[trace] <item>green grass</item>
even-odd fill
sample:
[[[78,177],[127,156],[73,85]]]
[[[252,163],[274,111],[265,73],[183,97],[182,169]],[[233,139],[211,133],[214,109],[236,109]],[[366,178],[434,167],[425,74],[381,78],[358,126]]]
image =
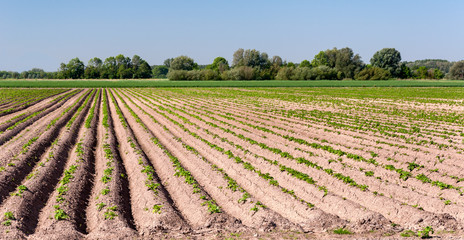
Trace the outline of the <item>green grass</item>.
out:
[[[337,80],[300,81],[285,81],[269,80],[259,81],[255,80],[251,81],[179,81],[157,80],[0,80],[0,88],[81,88],[120,87],[464,87],[464,81],[452,80],[393,80],[371,81],[365,81],[347,80],[343,81]]]

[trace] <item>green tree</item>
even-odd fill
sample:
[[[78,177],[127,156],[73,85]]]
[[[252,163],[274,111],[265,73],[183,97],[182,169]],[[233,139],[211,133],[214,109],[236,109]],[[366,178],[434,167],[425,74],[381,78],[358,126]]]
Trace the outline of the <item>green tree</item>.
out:
[[[117,78],[118,66],[115,58],[113,57],[109,57],[107,58],[106,58],[102,66],[101,77],[101,78],[108,79],[112,79]]]
[[[302,67],[306,67],[310,68],[311,67],[311,63],[307,60],[303,60],[299,65],[300,69]]]
[[[311,61],[311,65],[314,67],[323,66],[328,66],[328,57],[326,53],[327,52],[321,51],[316,55],[315,55],[314,59]]]
[[[277,67],[281,67],[283,65],[283,61],[281,57],[279,56],[273,56],[271,62],[272,66]]]
[[[227,70],[229,70],[229,64],[227,60],[225,58],[221,57],[218,57],[214,59],[213,63],[207,66],[206,68],[209,69],[217,71],[221,73]]]
[[[150,78],[152,74],[152,71],[150,65],[144,60],[137,55],[134,55],[132,59],[132,64],[133,78]]]
[[[290,67],[295,68],[296,67],[294,63],[292,62],[288,62],[286,65],[286,67]]]
[[[96,57],[91,59],[90,59],[86,68],[85,69],[84,77],[87,79],[97,79],[101,77],[101,72],[103,63],[101,59]]]
[[[83,78],[85,69],[85,66],[83,62],[78,59],[80,58],[74,58],[69,61],[68,64],[61,63],[59,73],[60,71],[59,77],[68,79],[66,78],[76,79]]]
[[[460,80],[464,80],[464,60],[454,63],[453,65],[450,69],[450,78]]]
[[[244,49],[240,48],[238,50],[234,52],[233,57],[232,67],[238,66],[242,66],[244,65],[243,61],[244,53]]]
[[[173,58],[169,58],[165,60],[163,64],[169,69],[173,60],[175,59]]]
[[[354,78],[355,74],[356,74],[361,71],[362,68],[364,68],[364,64],[361,59],[361,58],[358,54],[354,54],[353,50],[350,48],[346,47],[336,51],[336,56],[335,65],[334,67],[337,71],[342,73],[342,77],[340,78]]]
[[[271,62],[269,58],[267,53],[263,52],[264,53],[261,53],[257,50],[253,49],[250,49],[244,50],[240,48],[234,53],[233,58],[233,67],[240,66],[248,66],[248,67],[264,69],[268,68],[271,66]]]
[[[420,66],[419,68],[414,71],[415,78],[420,79],[425,79],[429,78],[428,75],[428,71],[427,67],[423,66]]]
[[[195,63],[193,59],[186,56],[180,56],[175,58],[174,58],[170,65],[170,70],[184,70],[189,71],[197,68],[198,65]]]
[[[449,73],[449,71],[453,63],[448,61],[449,60],[435,59],[426,59],[424,60],[417,60],[413,62],[405,62],[405,63],[410,69],[414,70],[421,66],[424,66],[430,69],[438,69],[442,72],[445,73]]]
[[[399,78],[404,79],[408,79],[413,77],[413,74],[410,68],[407,64],[403,63],[402,63],[400,68],[401,68],[400,72],[398,76]]]
[[[440,70],[438,69],[434,69],[433,75],[434,73],[434,79],[440,79],[444,78],[445,74]]]
[[[157,65],[159,66],[154,66],[152,69],[152,74],[153,78],[166,78],[169,70],[169,68],[164,65]]]
[[[401,63],[401,55],[399,51],[398,51],[394,48],[384,48],[384,49],[377,51],[373,56],[370,61],[370,62],[372,66],[382,68],[390,72],[390,74],[394,77],[398,77],[401,70],[400,61]]]

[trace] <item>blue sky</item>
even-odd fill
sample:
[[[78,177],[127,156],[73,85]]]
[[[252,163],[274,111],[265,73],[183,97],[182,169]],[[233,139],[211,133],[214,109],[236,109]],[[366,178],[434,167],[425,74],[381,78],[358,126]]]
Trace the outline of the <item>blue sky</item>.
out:
[[[135,0],[131,1],[107,0],[40,0],[0,0],[0,70],[24,71],[36,67],[49,71],[57,70],[61,62],[68,62],[71,58],[78,57],[87,64],[89,58],[98,57],[102,59],[121,53],[131,58],[135,53],[152,64],[162,64],[165,58],[188,55],[200,64],[210,64],[216,56],[222,56],[231,61],[234,50],[252,48],[266,52],[271,56],[278,55],[288,61],[299,62],[305,59],[311,60],[319,51],[335,47],[339,48],[350,47],[367,63],[375,52],[385,47],[393,47],[399,50],[406,61],[429,58],[447,59],[453,61],[464,59],[464,11],[464,1],[456,0],[374,0],[238,0],[167,0],[163,1]]]

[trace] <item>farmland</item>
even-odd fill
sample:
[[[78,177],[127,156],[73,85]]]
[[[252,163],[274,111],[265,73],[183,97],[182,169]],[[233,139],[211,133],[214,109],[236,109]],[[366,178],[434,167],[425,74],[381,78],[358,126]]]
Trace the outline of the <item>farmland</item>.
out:
[[[464,225],[464,140],[463,91],[459,88],[384,88],[86,88],[0,89],[0,233],[7,238],[58,239],[62,237],[95,239],[108,238],[190,237],[275,236],[290,235],[303,238],[314,236],[384,236],[423,235],[432,228],[435,235],[460,234]]]

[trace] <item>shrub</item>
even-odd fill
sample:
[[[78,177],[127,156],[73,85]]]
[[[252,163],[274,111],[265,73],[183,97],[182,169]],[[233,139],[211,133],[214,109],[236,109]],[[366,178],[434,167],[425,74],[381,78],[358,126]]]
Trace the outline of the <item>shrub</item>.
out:
[[[369,67],[364,69],[357,74],[355,75],[355,79],[360,80],[388,80],[391,76],[391,74],[387,70],[377,67]]]
[[[168,78],[173,81],[180,80],[186,80],[188,79],[187,75],[188,71],[184,70],[170,70],[167,75]]]
[[[332,80],[337,79],[337,72],[335,69],[322,65],[324,66],[319,66],[315,68],[311,69],[311,71],[314,77],[310,78],[312,79],[317,80]]]
[[[453,65],[450,69],[450,73],[449,74],[452,79],[464,80],[464,60],[454,63]]]
[[[255,79],[257,74],[254,68],[247,66],[239,66],[241,67],[236,67],[228,71],[224,71],[221,76],[222,79],[227,80],[251,80]]]
[[[294,68],[290,67],[282,67],[278,72],[275,78],[277,79],[275,80],[289,80],[294,79],[294,72],[293,74]]]

